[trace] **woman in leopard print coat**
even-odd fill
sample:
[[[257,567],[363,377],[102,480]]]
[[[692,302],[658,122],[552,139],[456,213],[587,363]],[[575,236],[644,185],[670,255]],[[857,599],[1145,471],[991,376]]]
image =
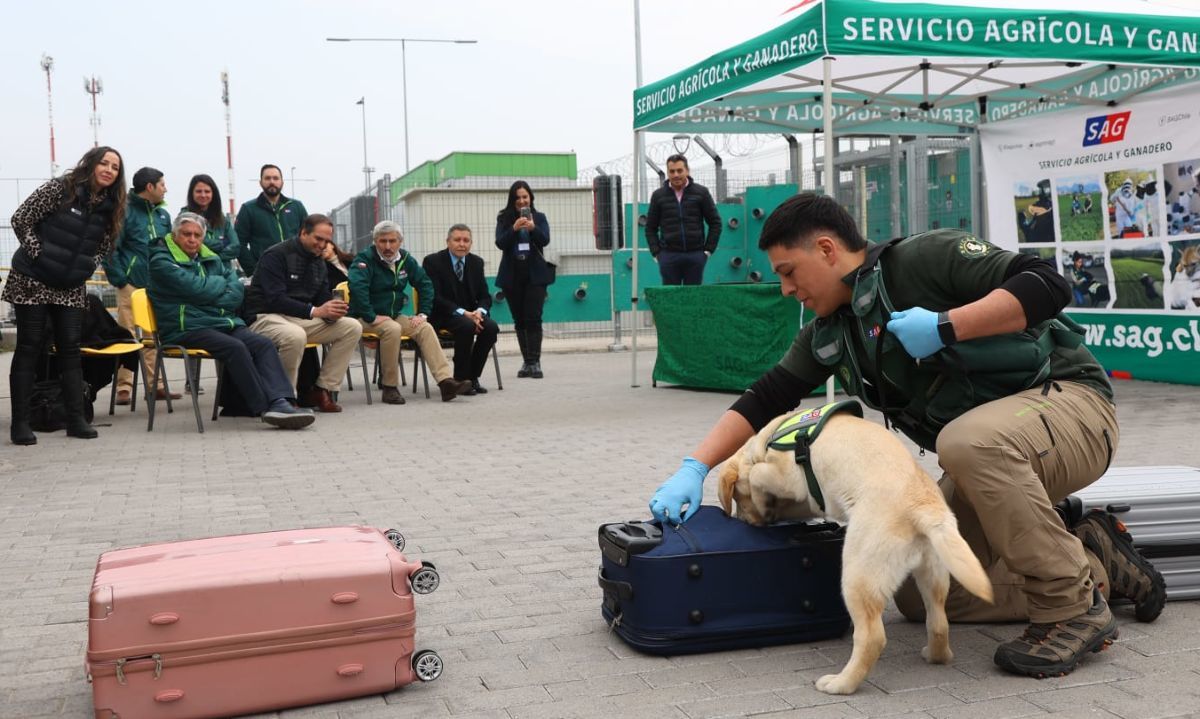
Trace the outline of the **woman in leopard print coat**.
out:
[[[0,298],[14,305],[17,323],[17,345],[9,373],[12,411],[11,440],[16,445],[35,445],[37,440],[29,424],[29,406],[38,358],[44,350],[47,319],[52,323],[64,406],[67,413],[67,435],[91,439],[98,435],[84,417],[80,353],[80,336],[86,300],[85,281],[91,277],[99,259],[111,250],[122,225],[125,205],[125,184],[123,162],[117,150],[102,146],[89,150],[75,167],[60,178],[51,179],[26,198],[12,216],[12,226],[20,245],[12,260],[12,268]]]

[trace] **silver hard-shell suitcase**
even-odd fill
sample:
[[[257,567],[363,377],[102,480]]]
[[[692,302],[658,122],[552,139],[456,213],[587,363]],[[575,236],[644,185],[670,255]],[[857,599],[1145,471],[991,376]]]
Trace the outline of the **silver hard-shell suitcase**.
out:
[[[1112,467],[1093,484],[1074,494],[1066,500],[1066,511],[1071,519],[1077,519],[1093,509],[1101,509],[1114,515],[1124,523],[1133,539],[1135,546],[1165,577],[1168,600],[1200,599],[1200,468],[1183,466]]]

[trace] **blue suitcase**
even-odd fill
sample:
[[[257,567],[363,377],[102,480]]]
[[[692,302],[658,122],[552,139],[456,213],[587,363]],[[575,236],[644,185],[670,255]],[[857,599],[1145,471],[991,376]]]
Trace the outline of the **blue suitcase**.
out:
[[[813,641],[842,635],[851,623],[840,594],[841,560],[844,532],[836,523],[792,523],[759,528],[729,517],[716,506],[703,506],[686,524],[663,527],[660,522],[647,521],[603,524],[598,530],[602,559],[598,580],[603,592],[602,615],[615,632],[635,649],[652,654],[673,655]]]

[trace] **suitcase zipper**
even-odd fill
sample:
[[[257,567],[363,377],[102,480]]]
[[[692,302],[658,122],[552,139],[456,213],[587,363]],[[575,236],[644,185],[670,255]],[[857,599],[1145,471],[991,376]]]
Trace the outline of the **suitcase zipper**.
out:
[[[119,685],[127,685],[124,669],[125,665],[130,662],[149,660],[155,661],[154,677],[155,681],[161,677],[163,664],[161,654],[155,653],[154,654],[118,659],[115,663],[115,672]],[[89,673],[89,680],[92,678]]]
[[[290,637],[266,642],[258,646],[203,647],[168,657],[171,666],[185,666],[243,656],[257,656],[295,651],[322,646],[334,646],[353,643],[355,637],[372,634],[386,634],[413,629],[415,623],[410,620],[385,624],[301,637]],[[151,660],[155,661],[154,680],[161,678],[165,661],[161,652],[92,663],[92,670],[88,674],[88,682],[93,681],[93,675],[100,673],[94,670],[113,667],[119,684],[127,685],[126,668],[130,663]],[[133,672],[135,667],[128,667]]]

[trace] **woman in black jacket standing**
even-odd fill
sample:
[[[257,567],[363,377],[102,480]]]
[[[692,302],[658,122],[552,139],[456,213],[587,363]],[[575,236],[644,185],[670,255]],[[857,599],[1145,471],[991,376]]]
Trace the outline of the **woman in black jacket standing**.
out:
[[[538,378],[544,377],[540,364],[542,337],[542,313],[547,294],[547,286],[554,281],[542,250],[550,243],[550,232],[546,216],[534,208],[534,193],[527,182],[518,179],[510,188],[506,206],[498,215],[495,244],[503,252],[495,282],[504,292],[512,317],[524,363],[516,376]]]
[[[38,441],[29,424],[29,403],[34,384],[37,357],[42,353],[46,320],[51,319],[69,436],[91,439],[98,434],[84,417],[80,349],[82,322],[87,305],[85,283],[93,276],[99,259],[112,250],[122,224],[126,201],[124,167],[118,151],[102,145],[87,152],[75,167],[62,177],[49,180],[26,198],[13,214],[11,224],[19,242],[10,273],[0,298],[14,306],[17,324],[17,344],[11,366],[10,385],[12,411],[11,442],[17,445],[33,445]]]

